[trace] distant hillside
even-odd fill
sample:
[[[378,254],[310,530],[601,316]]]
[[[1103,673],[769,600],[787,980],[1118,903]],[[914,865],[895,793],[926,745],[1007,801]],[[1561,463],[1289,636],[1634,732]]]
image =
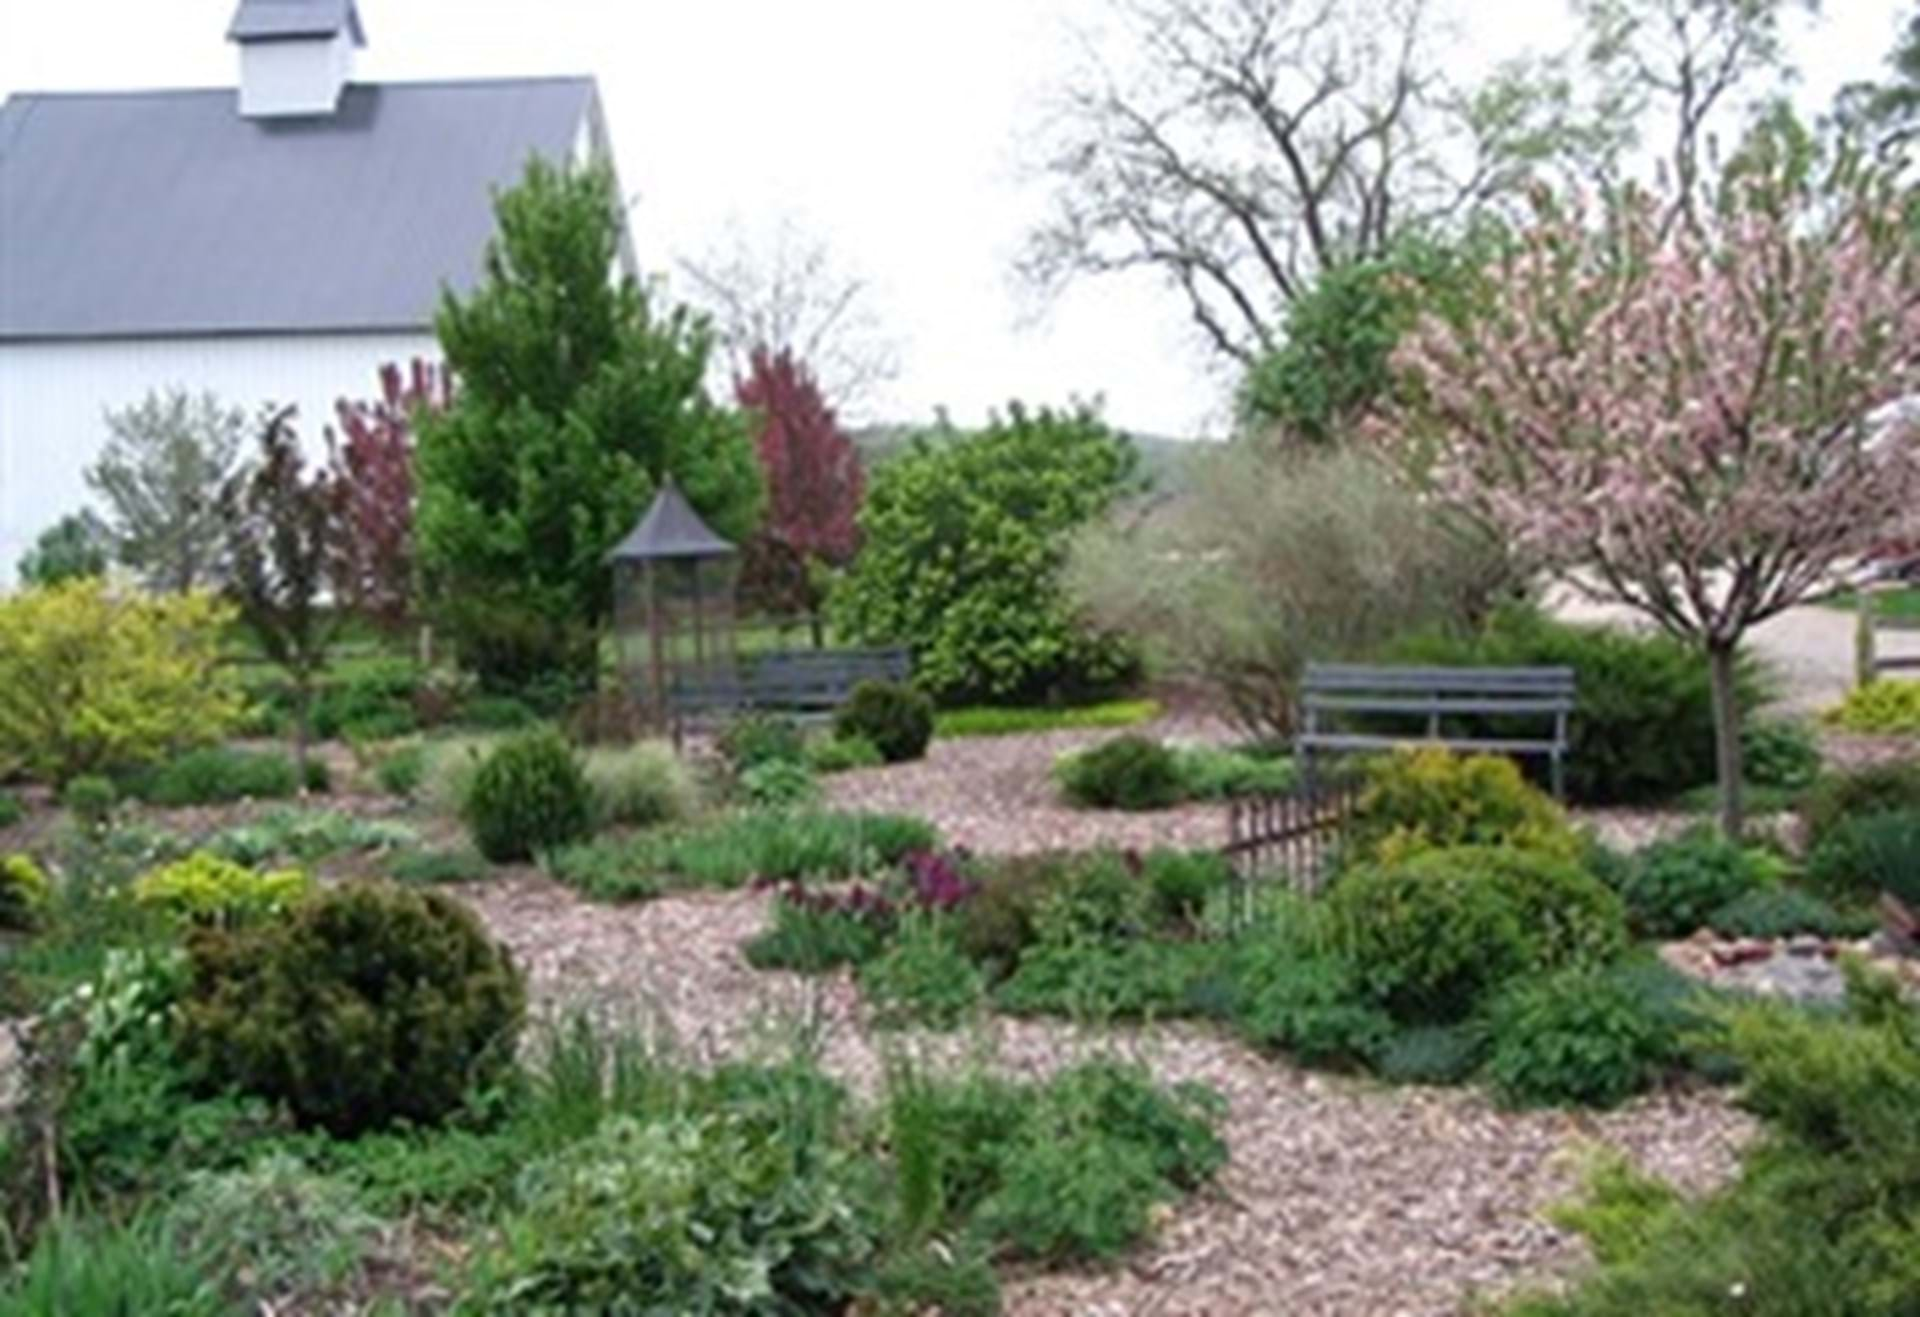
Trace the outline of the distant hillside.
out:
[[[1211,441],[1142,434],[1123,430],[1133,442],[1140,455],[1141,467],[1159,493],[1179,493],[1187,488],[1186,464],[1196,452]],[[908,443],[915,433],[932,433],[932,427],[881,424],[852,431],[851,437],[869,465],[879,462]]]

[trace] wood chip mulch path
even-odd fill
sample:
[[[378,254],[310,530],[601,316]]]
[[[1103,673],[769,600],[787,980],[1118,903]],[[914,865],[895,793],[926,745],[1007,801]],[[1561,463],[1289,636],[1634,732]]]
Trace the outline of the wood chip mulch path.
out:
[[[1542,1210],[1576,1190],[1587,1156],[1603,1145],[1692,1191],[1703,1191],[1730,1176],[1753,1124],[1716,1091],[1663,1094],[1607,1114],[1506,1113],[1466,1090],[1394,1088],[1297,1070],[1203,1026],[1173,1025],[1091,1034],[1061,1022],[992,1020],[948,1039],[894,1038],[884,1046],[911,1049],[934,1065],[977,1059],[1014,1074],[1037,1075],[1079,1057],[1115,1049],[1145,1061],[1162,1080],[1207,1082],[1229,1103],[1223,1130],[1232,1158],[1215,1186],[1170,1211],[1155,1239],[1114,1268],[1017,1277],[1006,1295],[1012,1314],[1444,1314],[1462,1312],[1479,1296],[1549,1281],[1582,1258],[1581,1246],[1545,1220]],[[857,991],[845,974],[818,980],[751,969],[738,946],[765,924],[769,896],[750,892],[677,896],[634,907],[591,906],[543,878],[525,876],[466,888],[462,893],[527,966],[536,999],[549,1010],[569,1004],[667,1026],[699,1060],[786,1046],[803,1030],[818,1034],[829,1069],[871,1094],[884,1064],[882,1048],[865,1026]]]

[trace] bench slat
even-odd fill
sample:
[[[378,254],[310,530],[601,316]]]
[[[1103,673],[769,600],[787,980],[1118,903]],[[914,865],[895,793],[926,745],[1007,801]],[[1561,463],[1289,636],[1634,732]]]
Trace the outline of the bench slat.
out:
[[[1439,745],[1449,749],[1472,750],[1502,753],[1549,753],[1567,748],[1564,743],[1550,740],[1500,739],[1377,735],[1349,733],[1304,733],[1295,739],[1298,746],[1308,749],[1391,749],[1407,746]]]
[[[1573,699],[1557,696],[1486,698],[1473,694],[1454,695],[1438,694],[1425,699],[1399,696],[1382,698],[1360,695],[1330,695],[1309,693],[1302,697],[1305,707],[1320,711],[1349,711],[1373,713],[1438,714],[1445,716],[1476,714],[1547,715],[1575,711]]]
[[[1455,690],[1570,691],[1575,688],[1575,677],[1571,669],[1492,670],[1484,669],[1330,669],[1309,667],[1302,678],[1302,691],[1351,690],[1403,691],[1410,690]]]

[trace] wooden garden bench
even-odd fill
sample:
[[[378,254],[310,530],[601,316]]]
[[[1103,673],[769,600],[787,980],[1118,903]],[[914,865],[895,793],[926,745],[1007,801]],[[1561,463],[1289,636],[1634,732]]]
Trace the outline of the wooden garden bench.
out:
[[[1572,668],[1451,668],[1308,664],[1301,684],[1300,723],[1294,745],[1306,780],[1312,781],[1315,752],[1388,749],[1416,740],[1458,750],[1513,755],[1540,755],[1549,758],[1551,789],[1556,797],[1564,797],[1564,761],[1569,749],[1568,720],[1575,707],[1575,678]],[[1461,718],[1491,716],[1531,723],[1539,728],[1538,735],[1502,736],[1477,735],[1460,725]],[[1418,732],[1350,731],[1356,718],[1373,723],[1389,717],[1423,724]]]
[[[681,679],[670,692],[669,703],[677,720],[751,710],[786,712],[805,717],[826,716],[845,703],[856,686],[869,681],[905,682],[911,675],[911,654],[904,648],[779,650],[740,657],[731,675]]]

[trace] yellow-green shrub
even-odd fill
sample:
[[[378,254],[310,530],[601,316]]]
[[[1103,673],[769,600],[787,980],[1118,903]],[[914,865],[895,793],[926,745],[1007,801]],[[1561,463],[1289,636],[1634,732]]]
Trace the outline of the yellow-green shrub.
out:
[[[1528,783],[1513,760],[1491,755],[1457,756],[1441,747],[1405,747],[1370,763],[1350,834],[1355,860],[1393,865],[1423,851],[1463,846],[1512,847],[1571,861],[1580,859],[1584,848],[1563,810],[1554,800]]]
[[[35,926],[51,898],[51,884],[45,872],[26,854],[0,855],[0,929],[23,930]]]
[[[1823,713],[1823,721],[1846,730],[1867,733],[1920,733],[1920,681],[1880,679],[1855,687],[1841,704]]]
[[[95,578],[0,597],[0,767],[10,763],[45,781],[63,782],[79,774],[154,762],[176,747],[221,738],[239,718],[244,705],[233,670],[220,663],[220,640],[231,611],[209,594],[155,595],[113,590]]]
[[[259,872],[204,851],[151,871],[134,881],[133,892],[136,901],[191,923],[230,926],[281,913],[308,890],[311,880],[300,870]]]

